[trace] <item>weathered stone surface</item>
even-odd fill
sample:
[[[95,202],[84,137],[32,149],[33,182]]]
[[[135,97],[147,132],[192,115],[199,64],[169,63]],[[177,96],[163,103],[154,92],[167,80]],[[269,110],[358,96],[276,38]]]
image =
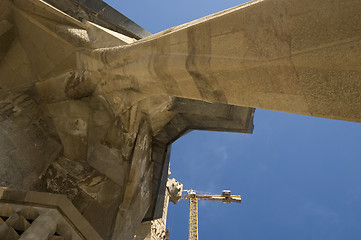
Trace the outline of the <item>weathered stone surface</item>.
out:
[[[121,187],[85,163],[81,163],[61,157],[50,165],[43,177],[44,183],[48,192],[65,194],[71,200],[74,205],[96,230],[102,236],[106,239],[110,238],[112,234],[114,225],[113,224],[119,203],[120,203],[121,191],[125,191]]]
[[[176,179],[172,178],[174,179],[169,179],[167,183],[167,189],[169,192],[169,196],[170,196],[169,200],[175,204],[180,200],[182,196],[183,184],[179,183]]]
[[[21,92],[17,93],[3,93],[0,99],[0,166],[0,186],[17,187],[30,190],[41,190],[42,188],[40,184],[39,177],[56,157],[61,152],[62,148],[50,119],[43,115],[41,107],[31,96],[31,92]]]
[[[169,95],[241,106],[247,106],[301,114],[360,122],[361,117],[358,110],[361,105],[359,90],[359,78],[360,26],[359,1],[349,0],[342,3],[330,0],[298,2],[297,0],[270,0],[266,1],[256,1],[156,34],[131,45],[99,50],[89,54],[89,61],[102,65],[102,69],[114,80],[118,78],[126,79],[131,78],[138,91],[136,96],[142,98],[153,95]]]
[[[125,35],[129,35],[134,38],[139,39],[150,35],[150,33],[145,30],[117,11],[103,1],[93,0],[81,1],[83,0],[65,0],[61,1],[51,0],[47,0],[45,1],[73,17],[81,21],[88,20],[101,25],[109,31],[108,29],[111,29],[115,31]],[[104,31],[100,34],[104,35]]]
[[[288,0],[274,0],[254,1],[139,40],[142,32],[132,31],[131,25],[113,23],[98,17],[103,13],[98,2],[92,1],[92,8],[86,9],[75,0],[61,2],[48,0],[54,7],[39,0],[1,0],[0,5],[0,107],[0,186],[65,194],[103,239],[131,239],[142,221],[162,217],[169,162],[170,144],[190,130],[197,129],[252,133],[254,108],[259,108],[361,122],[360,64],[361,6],[358,0],[335,1],[331,0],[306,1]],[[106,13],[112,12],[106,5]],[[6,234],[14,234],[10,229]]]
[[[88,222],[84,218],[64,195],[34,192],[0,187],[0,238],[6,240],[13,240],[22,239],[31,240],[35,239],[40,240],[47,240],[52,239],[57,240],[61,239],[68,240],[74,240],[89,239],[100,240],[101,238]]]

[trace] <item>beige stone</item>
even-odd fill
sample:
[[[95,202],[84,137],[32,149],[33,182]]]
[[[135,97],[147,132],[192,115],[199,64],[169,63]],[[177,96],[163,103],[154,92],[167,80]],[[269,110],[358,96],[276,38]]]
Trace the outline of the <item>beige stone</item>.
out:
[[[76,208],[77,212],[74,216],[80,226],[86,225],[104,239],[132,239],[137,228],[144,223],[139,235],[146,237],[153,227],[164,228],[164,220],[148,225],[150,221],[162,218],[164,206],[169,203],[165,201],[171,143],[184,134],[195,129],[252,133],[254,108],[259,108],[350,121],[361,122],[361,76],[360,71],[361,5],[359,0],[334,1],[330,0],[258,0],[146,37],[148,33],[121,15],[116,15],[131,25],[117,25],[106,19],[105,13],[117,14],[106,4],[101,12],[95,12],[73,1],[35,0],[0,0],[0,90],[0,186],[37,191],[25,193],[0,189],[0,197],[20,201],[35,201],[41,195],[47,204],[60,207],[67,212]],[[16,237],[16,231],[6,227],[5,236]],[[62,200],[45,192],[63,194]]]

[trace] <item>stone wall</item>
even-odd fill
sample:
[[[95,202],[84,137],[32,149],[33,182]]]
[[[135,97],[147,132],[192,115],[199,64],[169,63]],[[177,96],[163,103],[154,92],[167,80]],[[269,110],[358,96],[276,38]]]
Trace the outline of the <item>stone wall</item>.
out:
[[[171,143],[184,134],[194,129],[252,133],[254,108],[259,108],[360,122],[361,94],[360,54],[361,22],[359,1],[307,0],[272,0],[254,1],[139,40],[140,35],[113,31],[90,21],[98,17],[98,13],[87,10],[85,18],[80,18],[82,3],[67,14],[57,8],[74,6],[74,0],[53,6],[41,0],[1,0],[0,6],[0,108],[0,186],[62,194],[66,196],[103,239],[132,239],[137,228],[141,223],[162,217]]]

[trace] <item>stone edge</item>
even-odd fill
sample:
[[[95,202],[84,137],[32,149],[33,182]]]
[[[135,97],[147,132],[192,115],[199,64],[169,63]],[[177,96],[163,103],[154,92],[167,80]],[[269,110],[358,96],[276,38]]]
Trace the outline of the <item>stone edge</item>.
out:
[[[0,202],[18,204],[28,205],[41,207],[54,208],[58,210],[69,223],[84,239],[99,240],[104,240],[100,236],[89,223],[81,214],[70,201],[65,195],[31,191],[21,190],[4,187],[0,187]]]

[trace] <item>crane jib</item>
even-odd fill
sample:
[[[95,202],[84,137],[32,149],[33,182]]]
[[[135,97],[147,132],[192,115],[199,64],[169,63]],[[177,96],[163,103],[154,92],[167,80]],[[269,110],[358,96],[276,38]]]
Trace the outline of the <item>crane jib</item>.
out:
[[[181,198],[190,200],[189,204],[189,240],[198,240],[198,200],[220,201],[224,203],[230,203],[232,202],[241,203],[241,196],[239,195],[231,195],[231,191],[227,190],[223,190],[221,195],[202,194],[198,194],[193,190],[186,190],[187,194],[183,194]]]

